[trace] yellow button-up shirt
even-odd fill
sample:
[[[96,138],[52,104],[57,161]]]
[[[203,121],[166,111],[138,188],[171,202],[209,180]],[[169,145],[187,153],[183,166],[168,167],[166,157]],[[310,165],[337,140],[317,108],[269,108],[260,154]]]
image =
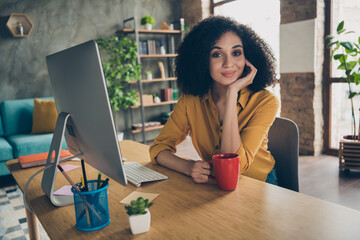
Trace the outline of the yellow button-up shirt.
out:
[[[212,99],[211,94],[211,89],[207,94],[202,97],[187,95],[181,95],[169,119],[160,133],[155,139],[154,143],[150,148],[150,156],[152,161],[156,163],[155,158],[162,150],[169,150],[176,153],[176,145],[185,139],[189,132],[195,149],[203,161],[210,161],[213,155],[220,153],[221,145],[222,126],[219,120],[217,108]],[[264,181],[274,166],[275,162],[271,154],[267,149],[268,138],[267,137],[268,131],[274,120],[279,107],[279,102],[273,93],[267,90],[263,90],[253,93],[248,87],[241,90],[237,105],[238,117],[238,127],[242,143],[237,152],[240,159],[240,172],[244,175]]]

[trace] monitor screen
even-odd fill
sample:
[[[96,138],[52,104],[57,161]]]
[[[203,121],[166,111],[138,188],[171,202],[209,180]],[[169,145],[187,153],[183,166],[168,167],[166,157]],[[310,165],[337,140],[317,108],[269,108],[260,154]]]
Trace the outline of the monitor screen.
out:
[[[97,44],[92,40],[46,57],[47,65],[56,106],[60,117],[61,113],[65,113],[70,115],[66,123],[65,132],[65,139],[70,152],[74,155],[82,153],[81,157],[87,163],[123,185],[127,184],[126,176],[124,172],[120,149],[108,97],[106,85]],[[43,178],[43,182],[45,177],[50,175],[54,172],[50,170],[45,170]],[[46,188],[50,188],[47,183],[42,183],[43,190],[47,192]],[[59,134],[55,128],[54,138]]]

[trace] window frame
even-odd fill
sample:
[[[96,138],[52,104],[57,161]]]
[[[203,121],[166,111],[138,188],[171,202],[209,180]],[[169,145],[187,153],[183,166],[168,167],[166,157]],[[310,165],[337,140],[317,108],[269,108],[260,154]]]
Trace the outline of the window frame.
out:
[[[324,153],[331,155],[338,155],[339,150],[335,148],[331,148],[331,104],[332,98],[331,85],[334,83],[343,83],[339,77],[332,77],[331,72],[332,72],[331,65],[331,49],[326,47],[330,40],[325,40],[324,49],[324,99],[325,105],[324,103],[325,108],[324,121]],[[332,16],[333,4],[332,0],[325,0],[325,36],[331,34],[332,24]]]

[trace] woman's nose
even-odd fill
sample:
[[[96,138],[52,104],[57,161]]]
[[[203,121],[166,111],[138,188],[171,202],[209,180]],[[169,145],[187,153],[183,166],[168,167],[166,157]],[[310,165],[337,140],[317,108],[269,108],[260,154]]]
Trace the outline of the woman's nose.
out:
[[[232,60],[231,56],[225,56],[224,58],[223,67],[227,68],[232,66],[233,64],[233,58]]]

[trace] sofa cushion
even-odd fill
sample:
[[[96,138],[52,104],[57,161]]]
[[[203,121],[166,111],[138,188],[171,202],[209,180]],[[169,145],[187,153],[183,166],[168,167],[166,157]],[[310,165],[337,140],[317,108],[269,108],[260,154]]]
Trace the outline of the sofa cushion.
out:
[[[14,158],[21,156],[39,153],[48,152],[50,148],[52,138],[53,134],[51,133],[47,133],[49,134],[31,134],[33,135],[25,134],[20,134],[7,137],[7,139],[9,142],[13,147]],[[63,141],[62,148],[63,149],[67,149],[67,147],[65,141]]]
[[[1,117],[1,111],[0,114],[0,137],[4,136],[4,134],[3,125]]]
[[[42,133],[53,133],[54,131],[58,116],[57,111],[54,100],[53,99],[45,100],[34,98],[33,122],[31,134]]]
[[[1,109],[3,121],[4,129],[5,136],[10,136],[10,135],[26,133],[30,133],[32,126],[33,103],[33,99],[22,99],[20,100],[7,100],[2,102],[0,107]]]
[[[11,145],[2,137],[0,137],[0,163],[4,161],[9,160],[14,158],[13,155],[13,149]]]
[[[4,136],[9,136],[17,134],[21,134],[30,133],[32,129],[33,109],[34,101],[33,97],[29,99],[25,99],[7,100],[2,102],[0,106],[1,113],[2,117],[4,132]],[[40,98],[43,99],[53,99],[51,98]]]

